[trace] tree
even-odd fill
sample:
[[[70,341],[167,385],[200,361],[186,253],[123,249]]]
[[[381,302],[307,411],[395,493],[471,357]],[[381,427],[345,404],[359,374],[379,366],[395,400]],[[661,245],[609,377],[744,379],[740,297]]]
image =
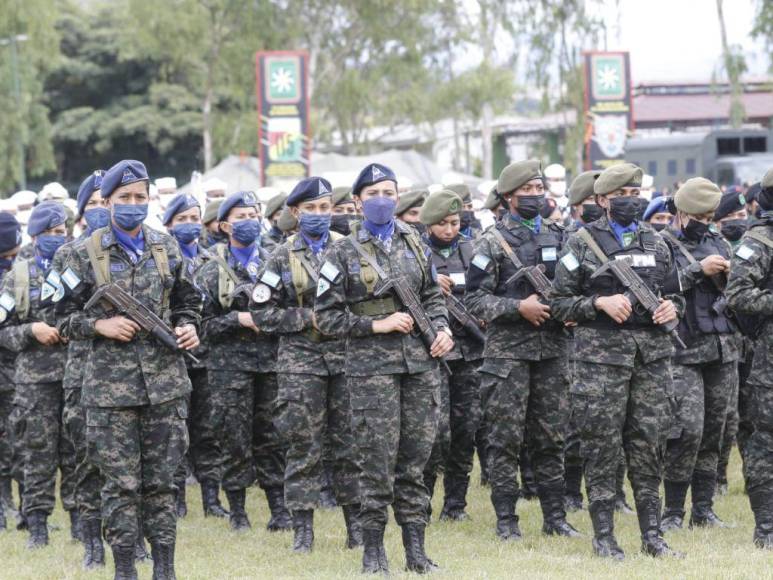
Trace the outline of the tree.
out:
[[[768,52],[769,64],[769,70],[773,73],[773,3],[769,0],[757,0],[754,26],[752,30],[752,35],[756,38],[762,39]]]
[[[729,116],[731,127],[740,128],[746,115],[743,100],[743,87],[741,81],[741,75],[747,70],[741,46],[735,45],[729,45],[727,38],[723,6],[723,0],[716,0],[716,7],[720,30],[722,50],[722,69],[727,78],[730,89],[731,100]]]

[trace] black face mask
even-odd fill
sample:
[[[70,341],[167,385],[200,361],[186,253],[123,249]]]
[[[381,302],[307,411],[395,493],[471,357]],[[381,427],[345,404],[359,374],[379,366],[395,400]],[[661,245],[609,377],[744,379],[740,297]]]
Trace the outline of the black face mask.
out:
[[[409,224],[409,225],[415,228],[421,236],[427,232],[427,226],[424,224],[420,222],[415,222],[417,223]]]
[[[517,204],[516,211],[521,218],[528,220],[534,219],[540,212],[544,205],[544,195],[537,195],[535,196],[522,196],[517,198]]]
[[[734,242],[740,239],[748,228],[748,224],[747,220],[741,219],[736,219],[734,220],[729,220],[721,224],[721,234],[729,241]]]
[[[451,247],[458,238],[458,235],[450,241],[446,241],[439,238],[434,235],[435,234],[429,233],[429,239],[432,246],[439,249],[445,249]]]
[[[651,223],[650,225],[657,231],[659,232],[665,230],[666,228],[669,224],[663,223]]]
[[[586,204],[582,205],[581,221],[586,224],[590,223],[599,219],[603,216],[604,212],[603,208],[594,203],[595,204]]]
[[[688,240],[695,241],[700,241],[705,236],[709,229],[709,224],[698,221],[694,219],[690,219],[686,226],[682,226],[682,232]]]
[[[351,225],[353,221],[355,221],[357,216],[353,214],[333,214],[331,218],[330,230],[341,234],[345,236],[351,232]]]
[[[226,242],[229,240],[228,235],[222,232],[218,231],[219,232],[211,233],[213,232],[208,233],[208,241],[211,247],[219,243]]]
[[[621,226],[626,227],[635,221],[639,208],[638,197],[618,197],[610,200],[610,207],[609,211],[610,219]]]
[[[465,210],[461,212],[460,219],[460,229],[465,230],[471,227],[476,227],[480,225],[479,221],[475,217],[474,211],[470,210]]]

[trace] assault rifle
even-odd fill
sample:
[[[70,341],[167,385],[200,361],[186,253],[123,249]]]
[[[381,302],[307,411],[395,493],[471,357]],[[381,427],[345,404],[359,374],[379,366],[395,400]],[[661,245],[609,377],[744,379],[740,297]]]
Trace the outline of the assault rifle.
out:
[[[456,319],[471,336],[481,343],[485,343],[485,336],[481,329],[477,319],[470,314],[462,302],[453,294],[445,296],[447,311]]]
[[[552,284],[545,274],[545,268],[543,264],[539,264],[534,266],[524,266],[510,245],[495,227],[492,231],[503,250],[517,271],[505,281],[507,286],[524,276],[536,293],[545,301],[549,301],[552,288]]]

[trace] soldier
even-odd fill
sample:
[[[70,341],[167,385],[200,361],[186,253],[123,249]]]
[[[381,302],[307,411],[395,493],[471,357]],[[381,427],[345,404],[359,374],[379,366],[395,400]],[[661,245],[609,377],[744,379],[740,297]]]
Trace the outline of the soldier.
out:
[[[258,220],[258,202],[254,192],[232,193],[220,206],[218,220],[229,239],[227,244],[218,244],[211,252],[212,257],[196,274],[197,285],[206,296],[203,327],[205,340],[209,348],[207,365],[209,382],[219,391],[220,404],[218,429],[222,432],[222,485],[229,503],[231,530],[243,531],[252,527],[245,508],[246,490],[256,479],[266,494],[271,513],[267,528],[270,532],[291,528],[291,520],[284,503],[284,450],[272,422],[272,415],[277,393],[276,371],[277,341],[256,326],[248,309],[249,292],[235,294],[238,287],[251,287],[257,282],[259,271],[268,255],[259,244],[261,226]]]
[[[299,226],[298,221],[290,210],[290,208],[285,205],[283,208],[277,221],[277,225],[282,232],[283,236],[283,241],[298,231]],[[272,251],[275,246],[272,246],[271,252]]]
[[[188,422],[190,435],[189,453],[194,473],[200,485],[204,517],[228,518],[228,513],[222,506],[219,499],[219,492],[221,464],[221,436],[216,423],[217,407],[217,385],[209,385],[205,358],[207,349],[202,345],[194,353],[199,362],[185,360],[192,388],[189,404],[190,409]],[[210,254],[199,245],[202,229],[200,206],[196,198],[189,194],[178,194],[169,204],[163,218],[163,224],[178,243],[188,277],[194,280],[196,271],[210,258]],[[185,497],[186,463],[182,462],[174,481],[178,489],[177,504],[178,517],[183,517],[187,511]]]
[[[313,510],[320,502],[323,471],[323,455],[326,433],[330,440],[333,469],[333,487],[338,505],[343,507],[347,532],[347,547],[352,549],[363,544],[356,516],[359,511],[357,479],[359,474],[355,463],[349,397],[345,382],[343,357],[345,346],[343,340],[320,334],[314,318],[313,307],[322,253],[341,235],[330,232],[331,185],[317,176],[299,181],[285,202],[299,222],[300,231],[278,247],[265,264],[253,293],[252,313],[255,325],[264,332],[280,335],[277,365],[279,386],[276,424],[288,446],[284,485],[286,504],[293,517],[294,538],[293,551],[310,552],[313,544]]]
[[[594,185],[596,203],[605,210],[605,216],[587,225],[569,238],[556,269],[551,307],[557,319],[575,324],[575,371],[572,387],[574,421],[581,433],[581,451],[594,533],[593,548],[598,556],[624,559],[624,553],[614,537],[615,476],[621,444],[625,450],[630,479],[634,492],[644,551],[654,556],[675,554],[662,538],[659,528],[660,502],[658,491],[662,469],[662,451],[665,441],[671,391],[671,357],[673,350],[670,338],[656,326],[676,320],[681,299],[676,296],[666,296],[652,315],[633,308],[623,286],[610,272],[590,278],[603,262],[627,255],[647,287],[656,295],[660,293],[663,282],[674,266],[668,246],[649,225],[635,220],[643,170],[632,164],[626,163],[610,167],[599,176]]]
[[[444,303],[421,242],[413,229],[394,219],[399,198],[396,177],[388,167],[374,163],[363,168],[353,186],[352,193],[364,215],[364,223],[353,225],[351,235],[333,244],[326,254],[318,283],[315,310],[318,325],[322,333],[347,337],[345,372],[351,400],[354,435],[362,474],[360,478],[361,522],[364,540],[363,573],[388,573],[388,565],[383,538],[390,503],[402,531],[408,570],[422,573],[432,571],[436,566],[425,554],[424,543],[428,494],[422,480],[422,470],[429,457],[435,436],[439,399],[440,377],[435,359],[449,352],[453,346]],[[435,336],[429,349],[411,332],[416,323],[392,290],[375,294],[390,276],[416,295],[429,320],[428,338]]]
[[[191,389],[181,352],[167,348],[130,318],[113,312],[101,303],[87,310],[83,308],[96,291],[113,282],[173,327],[179,349],[191,350],[198,346],[197,328],[200,318],[200,296],[186,275],[178,247],[173,238],[142,224],[148,212],[149,180],[145,167],[140,161],[124,160],[111,167],[102,178],[101,193],[111,212],[111,225],[97,230],[70,254],[62,279],[72,293],[63,304],[59,328],[65,338],[92,341],[84,362],[82,403],[86,408],[86,435],[89,457],[105,478],[101,496],[105,536],[113,551],[116,578],[137,578],[133,557],[140,515],[144,534],[151,542],[155,579],[173,579],[176,526],[174,472],[186,453],[188,442],[186,397]]]
[[[54,508],[57,469],[60,465],[60,447],[62,443],[62,407],[63,403],[62,380],[66,357],[66,352],[54,323],[53,299],[62,299],[56,292],[61,286],[50,266],[55,253],[65,242],[66,230],[66,214],[62,205],[57,202],[49,201],[36,206],[30,215],[28,230],[36,256],[28,260],[17,261],[9,274],[4,277],[2,288],[3,326],[0,332],[0,342],[4,347],[18,352],[14,378],[16,389],[14,401],[18,418],[17,434],[24,449],[22,506],[29,528],[28,548],[35,549],[48,544],[47,520]],[[77,527],[77,512],[74,505],[64,505],[71,513],[72,528]]]
[[[449,410],[442,404],[443,411],[450,415],[441,419],[438,429],[443,429],[443,422],[450,423],[446,428],[449,432],[444,467],[444,505],[440,516],[441,520],[464,520],[468,517],[465,511],[467,490],[473,461],[475,433],[477,429],[480,412],[479,405],[479,389],[480,377],[477,370],[482,358],[483,342],[478,338],[457,319],[451,318],[451,328],[455,338],[455,347],[446,357],[452,373],[449,377],[444,373],[442,387],[447,393]],[[431,251],[432,263],[437,272],[437,278],[443,294],[455,296],[461,302],[466,286],[466,273],[473,255],[472,242],[461,234],[461,217],[465,211],[463,201],[453,190],[440,190],[431,194],[422,207],[420,218],[426,226],[428,235],[423,239]],[[428,485],[428,475],[425,467],[425,482],[432,496],[435,473],[429,474],[431,478]],[[472,324],[479,325],[479,321],[474,320]],[[483,337],[479,328],[478,336]]]
[[[460,235],[470,240],[476,239],[482,233],[482,227],[480,222],[475,215],[470,188],[466,183],[458,183],[445,186],[445,189],[455,192],[462,200],[463,208],[460,217]]]
[[[224,233],[220,231],[220,223],[217,219],[219,208],[224,200],[217,198],[208,202],[202,220],[203,229],[199,242],[199,246],[204,249],[210,248],[219,243],[227,241],[228,237]]]
[[[345,236],[349,234],[352,222],[358,219],[358,216],[355,202],[352,196],[350,187],[335,187],[332,192],[332,203],[333,205],[330,230]]]
[[[670,210],[670,199],[663,196],[652,198],[645,210],[643,220],[650,224],[653,229],[660,232],[668,228],[672,223],[674,216]]]
[[[716,484],[717,466],[730,399],[738,380],[739,343],[736,326],[727,309],[723,293],[730,267],[731,249],[721,236],[709,227],[721,197],[720,189],[707,179],[698,177],[687,180],[675,194],[674,202],[677,213],[678,231],[663,230],[663,236],[675,257],[677,269],[665,280],[664,291],[668,293],[682,293],[686,300],[685,314],[680,322],[679,333],[688,348],[678,348],[673,359],[673,386],[676,405],[676,420],[672,427],[667,444],[664,479],[665,507],[661,528],[664,532],[683,527],[685,495],[691,487],[692,505],[690,527],[727,527],[713,511],[712,500]]]
[[[420,215],[421,207],[429,193],[427,189],[423,188],[414,188],[400,195],[400,198],[396,210],[395,215],[401,222],[415,228],[419,234],[423,234],[426,230],[420,219]]]
[[[573,537],[580,535],[566,520],[564,505],[563,433],[568,415],[568,392],[567,337],[562,325],[550,320],[550,307],[542,302],[534,287],[525,279],[511,279],[524,267],[542,266],[548,278],[552,278],[563,237],[563,226],[543,221],[538,213],[544,202],[544,181],[539,160],[529,160],[508,165],[499,176],[496,188],[502,204],[508,207],[508,214],[479,238],[467,277],[465,301],[471,313],[488,323],[481,383],[481,404],[487,427],[487,451],[492,503],[496,514],[496,534],[503,541],[519,540],[521,536],[515,509],[519,491],[516,475],[525,429],[535,473],[542,512],[544,534]]]
[[[218,178],[211,178],[204,181],[202,186],[202,190],[205,195],[207,205],[214,201],[220,201],[225,200],[227,188],[228,187],[226,182]]]
[[[264,214],[264,218],[273,225],[266,235],[262,236],[262,243],[270,253],[272,249],[270,246],[273,241],[274,246],[281,244],[284,240],[284,234],[278,225],[279,218],[288,194],[283,193],[279,193],[268,200]]]
[[[11,350],[0,347],[0,531],[6,529],[6,524],[5,510],[13,510],[12,485],[13,469],[13,451],[11,437],[10,415],[13,408],[14,390],[14,367],[17,354]],[[0,282],[7,275],[19,250],[22,241],[21,228],[18,222],[10,213],[0,212]]]
[[[568,191],[569,196],[568,200],[571,210],[572,223],[567,229],[567,233],[572,233],[584,225],[595,221],[603,216],[604,212],[602,208],[596,204],[593,195],[593,184],[601,172],[597,170],[591,170],[579,174],[572,182]]]
[[[773,257],[773,168],[764,175],[756,202],[759,208],[756,219],[751,222],[734,254],[726,294],[730,306],[737,313],[758,317],[760,328],[751,370],[745,383],[739,391],[739,413],[740,419],[738,440],[743,459],[744,476],[755,521],[753,540],[756,546],[769,550],[773,549],[773,453],[773,396],[771,370],[773,335],[771,328],[773,309],[771,266]]]

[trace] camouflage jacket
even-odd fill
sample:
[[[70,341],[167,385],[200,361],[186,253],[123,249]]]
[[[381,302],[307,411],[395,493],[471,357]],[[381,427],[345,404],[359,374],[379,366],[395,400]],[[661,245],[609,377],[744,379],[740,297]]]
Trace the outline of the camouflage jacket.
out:
[[[494,230],[499,231],[525,266],[546,265],[547,276],[551,277],[563,240],[563,230],[561,226],[543,221],[539,235],[509,215],[485,232],[475,245],[475,253],[467,277],[465,303],[472,314],[487,322],[487,338],[483,355],[485,359],[538,360],[567,356],[567,335],[562,326],[554,321],[548,321],[538,328],[522,318],[518,310],[520,301],[534,293],[534,289],[524,280],[507,285],[506,281],[517,271],[495,235]]]
[[[448,317],[444,301],[426,254],[416,249],[423,247],[414,230],[396,220],[389,250],[383,243],[373,239],[366,229],[354,223],[351,235],[334,242],[325,254],[314,309],[320,330],[326,335],[347,336],[345,373],[349,376],[364,376],[423,372],[435,368],[437,364],[421,341],[419,336],[394,332],[387,334],[374,334],[372,328],[373,320],[386,318],[390,313],[404,309],[391,289],[380,298],[373,296],[381,282],[375,271],[357,251],[350,241],[353,237],[375,258],[380,267],[390,276],[402,276],[416,293],[436,331],[448,326]]]
[[[0,346],[0,392],[12,392],[15,387],[14,379],[15,369],[15,362],[17,357],[17,353],[13,351]],[[0,284],[5,274],[0,270]]]
[[[199,292],[202,305],[206,302],[206,293],[198,287],[197,276],[198,271],[210,260],[212,256],[209,250],[200,245],[197,255],[192,259],[182,256],[184,263],[184,268],[188,279],[192,280],[194,285]],[[200,335],[200,345],[192,353],[200,362],[196,363],[186,357],[185,361],[186,365],[189,369],[199,369],[206,368],[208,351],[207,343],[204,337]]]
[[[83,364],[83,405],[90,407],[126,407],[162,403],[187,394],[191,388],[182,354],[168,349],[145,331],[141,330],[129,344],[100,337],[95,330],[96,321],[113,315],[98,304],[86,311],[84,306],[97,289],[95,274],[88,254],[86,242],[74,245],[65,265],[76,285],[68,297],[59,304],[58,313],[60,333],[71,340],[90,340],[90,348]],[[145,241],[145,250],[135,264],[119,242],[109,225],[95,232],[95,237],[100,239],[101,249],[108,252],[110,279],[138,299],[173,328],[189,324],[199,328],[201,299],[191,280],[187,277],[176,241],[170,236],[146,226],[142,228]],[[151,245],[163,249],[167,256],[170,273],[167,279],[162,279],[151,251]],[[168,296],[168,306],[163,303],[164,295]]]
[[[249,292],[237,296],[222,303],[220,298],[221,264],[217,259],[210,259],[196,272],[196,286],[205,296],[204,311],[203,336],[208,346],[207,368],[214,369],[265,373],[275,372],[276,367],[277,343],[275,337],[265,333],[256,334],[253,330],[241,326],[238,321],[238,313],[249,311]],[[231,254],[225,245],[219,244],[209,250],[214,255],[219,251],[225,254],[228,265],[240,282],[237,286],[246,285],[253,286],[253,279],[257,277],[257,270],[251,275]],[[259,253],[259,259],[262,263],[268,257],[261,247]]]
[[[316,256],[300,234],[295,234],[276,249],[264,265],[259,276],[260,280],[268,270],[279,277],[275,288],[260,282],[261,288],[254,294],[262,303],[252,301],[250,306],[255,323],[262,331],[280,336],[277,363],[278,372],[298,373],[330,376],[342,373],[344,369],[344,341],[333,337],[325,337],[312,326],[312,318],[317,284],[305,268],[300,256],[318,273],[321,262],[321,254]],[[292,261],[290,255],[296,255]]]
[[[671,338],[656,327],[647,313],[634,314],[622,325],[617,324],[604,314],[598,312],[593,305],[595,298],[625,292],[611,275],[599,276],[594,283],[590,276],[601,266],[601,261],[578,234],[573,234],[568,239],[556,269],[551,306],[554,317],[562,321],[574,321],[578,326],[574,329],[575,349],[575,360],[633,367],[637,352],[645,363],[672,356],[674,349]],[[641,223],[627,248],[617,247],[622,252],[654,257],[641,260],[646,267],[635,269],[644,277],[655,294],[660,295],[664,279],[671,274],[675,266],[671,251],[658,233],[649,224]],[[584,227],[594,229],[594,235],[614,235],[606,217],[602,218]],[[684,310],[684,299],[675,293],[662,296],[673,301],[680,316]],[[606,289],[598,290],[597,284],[605,285]]]

